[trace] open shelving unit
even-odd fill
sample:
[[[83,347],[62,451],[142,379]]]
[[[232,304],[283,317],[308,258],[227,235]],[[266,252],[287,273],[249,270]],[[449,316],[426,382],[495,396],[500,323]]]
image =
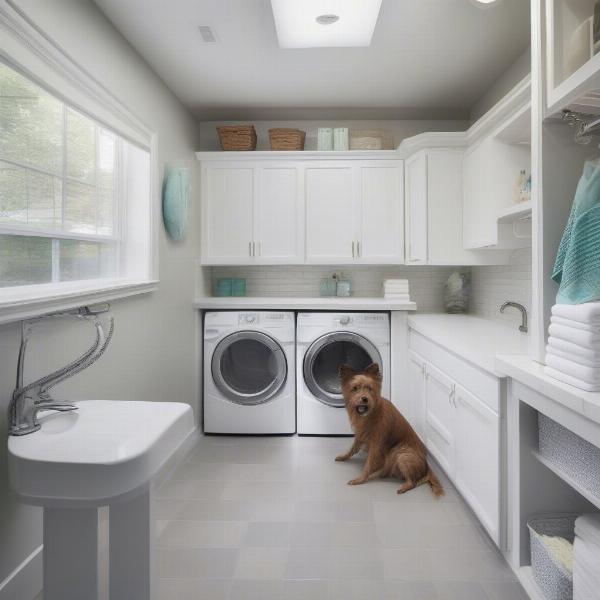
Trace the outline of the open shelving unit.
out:
[[[532,203],[530,199],[529,201],[515,204],[509,207],[498,215],[498,221],[502,223],[511,222],[522,219],[527,218],[531,216],[532,208]]]

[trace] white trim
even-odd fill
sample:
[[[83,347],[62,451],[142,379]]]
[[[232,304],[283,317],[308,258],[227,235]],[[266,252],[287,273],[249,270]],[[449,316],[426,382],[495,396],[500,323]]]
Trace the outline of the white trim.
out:
[[[117,243],[121,240],[118,237],[102,235],[79,233],[74,233],[57,230],[32,228],[15,226],[11,227],[0,223],[0,235],[32,237],[40,237],[54,239],[62,239],[102,243]]]
[[[71,106],[98,121],[105,126],[133,142],[147,149],[150,145],[152,130],[121,102],[112,92],[78,64],[57,42],[52,39],[21,9],[11,0],[0,0],[0,56],[26,74],[45,89],[56,95]],[[52,77],[46,77],[49,68]]]
[[[397,150],[383,150],[363,151],[359,150],[339,151],[275,151],[204,151],[196,152],[196,158],[200,161],[229,161],[253,159],[254,160],[262,159],[291,160],[295,161],[302,160],[312,160],[335,159],[342,160],[355,159],[359,160],[370,159],[396,159],[401,158]]]
[[[25,319],[57,311],[66,310],[86,305],[109,302],[123,298],[154,291],[158,289],[158,281],[154,280],[141,281],[121,280],[85,280],[72,283],[46,284],[35,286],[23,286],[0,289],[0,325]]]
[[[42,591],[43,585],[43,546],[40,545],[0,583],[0,600],[32,600]]]

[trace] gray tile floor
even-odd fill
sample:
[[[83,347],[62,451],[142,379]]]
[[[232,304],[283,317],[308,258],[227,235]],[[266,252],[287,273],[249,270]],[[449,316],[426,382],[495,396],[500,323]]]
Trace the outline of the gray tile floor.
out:
[[[159,600],[307,600],[525,600],[527,596],[500,554],[445,477],[446,497],[435,501],[426,485],[399,497],[395,492],[399,485],[396,481],[373,481],[359,487],[345,484],[359,472],[362,457],[345,463],[335,463],[334,457],[349,446],[349,439],[292,437],[273,438],[203,437],[188,459],[159,490],[156,506],[158,549]]]

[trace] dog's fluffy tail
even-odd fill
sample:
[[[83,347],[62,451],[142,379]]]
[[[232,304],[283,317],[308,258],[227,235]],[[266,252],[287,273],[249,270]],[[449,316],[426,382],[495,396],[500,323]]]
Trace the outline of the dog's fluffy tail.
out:
[[[437,477],[429,467],[428,470],[427,477],[427,481],[431,488],[432,492],[435,497],[440,497],[445,494],[444,489]]]

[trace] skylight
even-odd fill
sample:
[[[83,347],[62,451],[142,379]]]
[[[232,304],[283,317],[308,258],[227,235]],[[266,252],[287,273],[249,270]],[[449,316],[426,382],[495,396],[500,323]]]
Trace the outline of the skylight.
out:
[[[280,48],[352,47],[365,47],[370,45],[381,6],[381,0],[271,0],[279,44]]]

